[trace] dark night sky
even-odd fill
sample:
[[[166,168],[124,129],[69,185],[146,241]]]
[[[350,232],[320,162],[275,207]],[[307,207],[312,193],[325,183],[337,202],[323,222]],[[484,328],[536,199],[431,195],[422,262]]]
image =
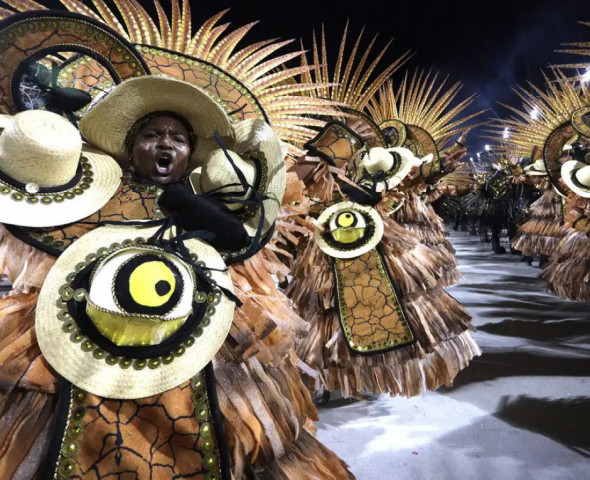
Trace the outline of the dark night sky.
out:
[[[590,41],[590,28],[577,24],[578,20],[590,21],[590,0],[493,0],[485,2],[473,0],[440,1],[430,4],[418,0],[358,1],[348,3],[332,0],[255,0],[248,2],[235,0],[215,1],[191,1],[194,25],[198,26],[206,19],[224,8],[232,7],[221,22],[231,22],[234,27],[256,20],[261,20],[248,35],[247,40],[254,41],[275,37],[303,39],[305,47],[309,48],[313,29],[319,30],[322,22],[326,24],[329,51],[336,55],[345,22],[350,19],[351,40],[365,25],[366,46],[369,38],[378,33],[377,48],[381,47],[391,38],[395,39],[384,59],[391,61],[408,49],[416,50],[416,54],[407,65],[411,68],[418,67],[433,68],[450,75],[450,81],[460,80],[465,83],[464,94],[478,92],[477,108],[493,108],[496,116],[504,114],[504,109],[497,102],[519,104],[510,87],[528,80],[541,83],[540,69],[548,65],[577,61],[575,56],[553,52],[563,42]],[[481,148],[484,142],[472,135],[471,149]],[[161,0],[165,9],[169,11],[169,0]],[[402,78],[399,71],[393,80]],[[150,6],[151,0],[141,2]]]

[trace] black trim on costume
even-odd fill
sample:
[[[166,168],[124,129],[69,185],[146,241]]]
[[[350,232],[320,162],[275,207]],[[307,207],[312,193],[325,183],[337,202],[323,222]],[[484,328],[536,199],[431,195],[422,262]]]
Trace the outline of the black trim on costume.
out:
[[[326,222],[323,226],[324,230],[322,237],[330,247],[340,251],[349,251],[354,250],[365,245],[375,232],[375,224],[372,218],[362,212],[352,209],[350,209],[356,213],[363,215],[366,222],[365,232],[363,236],[357,240],[351,243],[342,243],[335,240],[331,233],[329,224],[331,219]],[[338,215],[345,212],[343,211],[337,213]]]
[[[74,177],[68,183],[52,187],[40,187],[38,192],[32,193],[31,195],[46,193],[56,193],[68,190],[76,186],[80,181],[84,174],[81,161],[79,162]],[[0,179],[15,188],[26,192],[26,185],[11,177],[1,170],[0,171]]]
[[[71,405],[71,400],[72,384],[60,375],[58,384],[56,412],[50,430],[50,438],[49,447],[43,464],[42,475],[42,480],[54,480],[55,473],[60,455],[64,433],[68,425],[68,421]]]
[[[67,304],[69,312],[83,335],[87,336],[89,340],[113,356],[119,356],[127,358],[146,359],[167,355],[183,344],[201,323],[208,305],[207,303],[200,304],[193,301],[193,312],[179,329],[168,338],[158,345],[142,346],[119,346],[112,342],[101,334],[86,313],[86,301],[76,301],[72,299]],[[91,263],[79,273],[71,284],[72,289],[84,288],[89,291],[89,277],[96,263]],[[204,283],[198,286],[204,289],[206,294],[211,293],[211,288]]]
[[[9,232],[18,239],[31,246],[51,255],[55,257],[59,257],[63,251],[54,248],[46,244],[41,241],[34,238],[27,233],[26,227],[19,226],[3,223],[4,227],[6,227]]]
[[[403,298],[399,293],[393,280],[381,248],[380,244],[375,247],[378,253],[381,257],[382,263],[391,283],[392,288],[397,297],[398,302],[404,316],[404,319],[413,336],[413,340],[408,342],[403,343],[387,348],[366,352],[359,352],[351,347],[344,331],[343,321],[341,316],[339,299],[338,294],[338,285],[336,281],[334,283],[333,299],[338,315],[339,320],[347,348],[351,354],[362,356],[370,356],[384,353],[417,343],[417,338],[411,324],[409,321],[401,299]],[[331,266],[335,281],[336,279],[335,258],[331,258]]]
[[[221,476],[221,480],[231,480],[230,461],[229,450],[225,433],[223,426],[223,420],[217,397],[215,376],[212,362],[209,362],[203,370],[205,379],[210,411],[213,423],[219,453]]]

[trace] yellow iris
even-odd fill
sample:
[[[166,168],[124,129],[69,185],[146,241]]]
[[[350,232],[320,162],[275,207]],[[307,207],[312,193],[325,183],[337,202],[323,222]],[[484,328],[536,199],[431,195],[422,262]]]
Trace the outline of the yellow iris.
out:
[[[355,220],[355,216],[350,212],[344,212],[340,214],[339,214],[336,220],[337,227],[346,228],[350,227],[354,224]]]
[[[176,287],[175,277],[169,267],[160,261],[149,261],[138,266],[131,274],[129,278],[129,290],[133,299],[137,304],[149,307],[157,307],[162,305],[167,302],[173,293]]]

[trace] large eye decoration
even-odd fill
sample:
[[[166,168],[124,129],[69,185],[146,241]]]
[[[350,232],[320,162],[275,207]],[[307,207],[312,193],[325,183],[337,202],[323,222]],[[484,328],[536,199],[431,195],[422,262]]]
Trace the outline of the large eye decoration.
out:
[[[320,249],[329,255],[336,258],[353,258],[359,256],[375,247],[381,240],[383,233],[383,223],[378,213],[372,208],[351,202],[344,202],[331,206],[317,218],[321,228],[317,228],[315,238]]]
[[[179,300],[183,289],[183,279],[178,267],[170,260],[161,255],[147,254],[140,254],[131,258],[121,265],[114,280],[114,293],[116,302],[121,309],[128,313],[138,313],[156,315],[164,315],[175,307]]]
[[[134,247],[120,250],[102,260],[95,268],[90,279],[90,285],[87,297],[87,314],[99,331],[117,345],[153,345],[161,342],[178,330],[192,312],[194,288],[196,284],[192,268],[174,255],[166,252]]]
[[[353,210],[343,210],[332,217],[329,222],[330,234],[335,242],[349,245],[359,241],[365,236],[367,229],[367,223],[363,213]]]

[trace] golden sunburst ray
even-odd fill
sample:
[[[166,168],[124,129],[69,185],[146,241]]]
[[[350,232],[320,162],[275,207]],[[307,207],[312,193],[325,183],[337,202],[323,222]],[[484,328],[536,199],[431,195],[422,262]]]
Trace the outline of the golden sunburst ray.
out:
[[[480,116],[485,110],[479,111],[468,115],[464,115],[466,109],[472,105],[478,95],[472,95],[460,101],[456,100],[463,87],[462,82],[457,82],[451,85],[447,85],[448,77],[439,81],[439,74],[431,71],[415,70],[411,76],[406,72],[399,87],[395,88],[391,80],[387,80],[377,93],[368,101],[367,110],[376,123],[380,125],[388,121],[397,120],[405,124],[414,125],[426,130],[433,138],[439,149],[443,149],[451,138],[467,130],[486,123],[469,123],[473,119]]]
[[[575,75],[571,76],[572,79],[577,80],[585,79],[583,80],[588,81],[587,75],[590,70],[590,42],[571,42],[567,43],[563,43],[561,48],[555,51],[562,53],[588,57],[585,61],[574,63],[559,65],[559,69],[574,69],[578,70]],[[578,23],[587,27],[590,27],[590,22],[579,21]],[[583,72],[579,73],[580,68]]]
[[[489,127],[487,137],[495,142],[497,151],[504,154],[515,154],[519,156],[529,157],[534,147],[542,148],[550,134],[558,127],[571,120],[574,111],[586,105],[590,105],[590,89],[585,83],[581,83],[569,78],[560,69],[552,69],[552,77],[543,72],[545,88],[541,88],[529,82],[528,88],[518,87],[513,89],[523,104],[519,109],[508,105],[502,105],[511,113],[509,117],[495,120],[494,124]]]
[[[145,3],[137,0],[113,0],[114,9],[109,8],[103,0],[92,0],[93,9],[86,5],[80,0],[59,0],[67,10],[90,17],[105,24],[138,47],[144,46],[169,50],[185,56],[207,62],[237,80],[246,87],[259,104],[268,120],[282,140],[295,144],[292,153],[303,153],[298,147],[318,133],[312,128],[322,124],[316,117],[334,115],[337,102],[315,95],[316,90],[323,87],[318,81],[309,81],[311,73],[317,68],[313,65],[288,67],[289,62],[305,53],[302,48],[290,53],[280,54],[276,53],[292,42],[273,39],[250,44],[238,49],[238,45],[257,22],[250,23],[229,31],[229,23],[218,24],[229,9],[224,10],[204,21],[199,28],[193,29],[189,0],[171,0],[171,14],[168,15],[158,0],[153,0],[158,19],[152,19],[144,7]],[[11,0],[6,2],[13,11],[41,10],[47,7],[31,0]],[[367,82],[367,74],[351,83],[356,97],[363,97],[356,92]],[[400,63],[401,59],[390,66],[378,79],[379,82]],[[13,13],[10,9],[0,10],[3,18]],[[366,72],[371,72],[378,61],[374,61]],[[117,11],[122,21],[118,20]]]
[[[310,93],[319,98],[327,98],[361,112],[366,106],[370,99],[386,80],[411,57],[410,51],[406,52],[382,69],[378,75],[373,75],[389,47],[391,42],[387,43],[377,54],[373,60],[367,65],[377,38],[377,35],[372,39],[362,55],[357,59],[364,31],[364,27],[358,36],[348,57],[345,52],[349,26],[347,21],[344,29],[333,74],[330,73],[327,44],[324,25],[322,24],[319,44],[314,30],[312,37],[312,46],[311,61],[305,53],[301,57],[301,66],[307,67],[311,64],[312,68],[301,82],[314,84],[318,86]]]

